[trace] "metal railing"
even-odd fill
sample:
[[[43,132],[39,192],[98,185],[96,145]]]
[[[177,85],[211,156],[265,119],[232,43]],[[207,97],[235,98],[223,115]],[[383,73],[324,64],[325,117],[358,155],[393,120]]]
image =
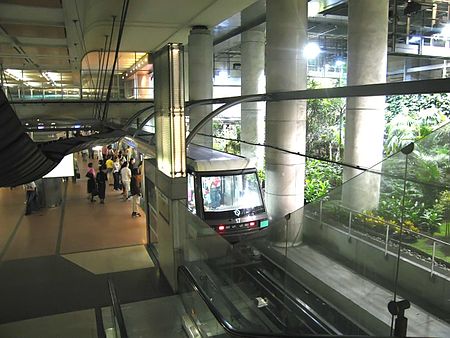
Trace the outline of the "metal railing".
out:
[[[378,218],[361,212],[356,211],[342,205],[338,205],[333,203],[335,207],[345,210],[349,212],[347,225],[346,227],[348,236],[358,239],[358,233],[362,232],[359,230],[352,229],[352,224],[354,217],[359,215],[360,217],[376,220],[378,225],[383,225],[385,228],[384,254],[388,255],[389,252],[393,252],[389,250],[389,241],[400,242],[391,235],[392,228],[398,231],[401,229],[400,225],[383,222]],[[431,267],[430,265],[431,276],[433,276],[435,272],[436,258],[436,243],[441,244],[450,248],[450,243],[446,242],[434,237],[402,227],[402,231],[412,236],[426,239],[432,242]],[[319,203],[319,221],[321,228],[324,224],[332,227],[334,226],[323,221],[323,199]],[[426,252],[417,248],[417,250],[424,254],[429,254]],[[344,227],[344,223],[339,223]]]
[[[119,333],[118,337],[123,338],[128,338],[128,336],[121,308],[120,303],[117,297],[116,290],[112,280],[108,279],[108,285],[111,301],[112,319],[117,338],[117,333]]]

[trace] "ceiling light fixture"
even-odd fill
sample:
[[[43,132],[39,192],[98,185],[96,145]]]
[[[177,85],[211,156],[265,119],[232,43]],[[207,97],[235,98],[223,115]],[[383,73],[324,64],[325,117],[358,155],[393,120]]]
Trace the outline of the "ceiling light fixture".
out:
[[[122,74],[122,79],[125,79],[132,75],[136,73],[142,68],[148,65],[149,63],[149,55],[150,54],[146,53],[138,60],[133,64],[123,73]]]
[[[310,59],[314,59],[319,55],[321,51],[320,47],[317,42],[309,42],[304,48],[303,53],[304,57],[309,60]]]

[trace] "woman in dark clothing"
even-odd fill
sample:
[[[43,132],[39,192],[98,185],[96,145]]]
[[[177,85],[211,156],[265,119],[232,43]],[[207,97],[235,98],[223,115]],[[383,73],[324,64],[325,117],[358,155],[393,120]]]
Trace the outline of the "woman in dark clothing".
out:
[[[93,170],[93,165],[90,161],[90,163],[88,163],[88,168],[89,168],[87,172],[86,177],[88,177],[87,186],[87,191],[90,196],[91,202],[95,201],[94,197],[98,194],[96,179],[96,173],[94,169]]]
[[[100,203],[103,204],[104,204],[106,188],[107,176],[106,172],[106,168],[103,164],[99,169],[96,180],[97,181],[98,189],[98,194],[100,199]]]
[[[138,172],[137,168],[133,168],[131,171],[132,173],[130,185],[130,189],[132,198],[132,217],[140,217],[141,215],[138,211],[137,207],[139,203],[141,192],[140,187],[140,183],[138,179]]]

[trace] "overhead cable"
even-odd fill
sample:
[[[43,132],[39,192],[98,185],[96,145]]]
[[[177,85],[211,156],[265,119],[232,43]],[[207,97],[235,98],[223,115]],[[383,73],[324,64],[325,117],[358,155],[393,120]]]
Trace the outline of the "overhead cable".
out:
[[[79,10],[77,4],[77,0],[75,0],[75,5],[77,16],[77,20],[73,20],[77,34],[80,36],[78,37],[81,42],[82,49],[85,56],[87,55],[87,50],[84,37],[84,33],[80,18]],[[94,83],[91,69],[89,61],[89,57],[87,57],[87,63],[90,80],[93,89]],[[81,65],[82,60],[80,60],[80,71],[82,71],[82,63]],[[77,24],[78,21],[78,26]]]
[[[106,66],[104,74],[101,80],[101,101],[102,103],[106,83],[107,71],[109,64],[109,59],[111,52],[111,48],[112,40],[114,32],[116,17],[117,16],[113,16],[112,19],[113,19],[110,36],[108,50],[107,58],[106,62]],[[102,104],[100,104],[98,108],[98,117],[100,120],[100,117],[102,109]]]
[[[119,52],[120,48],[120,45],[125,24],[128,9],[129,1],[130,0],[124,0],[123,4],[122,11],[121,19],[119,29],[117,41],[117,45],[115,51],[115,55],[110,78],[108,89],[106,96],[104,109],[103,112],[102,119],[103,121],[107,118],[109,106],[109,101],[110,101],[112,85]]]

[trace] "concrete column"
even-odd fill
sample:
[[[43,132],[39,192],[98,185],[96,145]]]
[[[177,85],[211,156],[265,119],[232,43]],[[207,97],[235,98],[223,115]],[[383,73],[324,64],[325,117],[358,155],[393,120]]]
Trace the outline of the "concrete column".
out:
[[[267,93],[278,91],[301,90],[306,88],[306,60],[303,56],[303,49],[307,41],[307,0],[267,0],[266,42],[266,85]],[[304,198],[304,184],[305,162],[304,158],[268,148],[266,148],[266,204],[270,218],[279,219],[303,206]],[[284,102],[268,102],[266,106],[266,144],[301,153],[305,153],[306,131],[306,101],[286,101]],[[301,224],[296,222],[298,229],[291,225],[285,234],[280,234],[280,241],[283,237],[288,241],[294,240]]]
[[[387,54],[388,14],[388,0],[373,1],[369,0],[349,0],[348,47],[348,70],[347,79],[348,85],[358,85],[380,83],[386,83]],[[344,162],[365,167],[370,167],[381,161],[383,156],[384,115],[385,97],[359,97],[347,99],[347,105],[345,135]],[[351,184],[344,185],[343,196],[344,203],[358,210],[371,208],[378,203],[379,187],[380,181],[377,175],[365,174],[366,182],[359,178],[357,184]],[[345,168],[344,173],[344,182],[361,172],[358,170]]]
[[[265,93],[264,65],[265,41],[265,32],[255,27],[241,34],[241,95]],[[264,119],[265,115],[265,106],[264,102],[253,102],[241,104],[241,139],[253,143],[263,143],[265,131]],[[264,148],[241,143],[241,154],[249,158],[256,159],[257,168],[262,169],[264,165]],[[259,1],[241,12],[241,25],[245,25],[255,19],[256,16],[265,12],[265,1]]]
[[[188,62],[189,100],[210,99],[213,95],[213,40],[209,30],[204,26],[194,26],[191,30],[188,41]],[[205,116],[213,110],[211,105],[190,108],[189,119],[189,130],[192,130],[201,120]],[[212,138],[204,137],[199,135],[194,139],[194,143],[212,147]],[[212,121],[211,121],[201,129],[199,133],[212,134]]]
[[[185,236],[184,232],[185,228],[184,215],[186,210],[182,202],[187,196],[185,141],[185,127],[184,104],[185,100],[184,91],[184,60],[183,47],[179,44],[171,44],[154,53],[155,85],[156,137],[157,162],[151,161],[146,168],[146,176],[154,183],[154,187],[149,187],[156,199],[148,202],[152,203],[149,222],[151,227],[156,230],[159,245],[158,249],[160,267],[173,289],[177,289],[176,270],[180,263],[179,258]]]

